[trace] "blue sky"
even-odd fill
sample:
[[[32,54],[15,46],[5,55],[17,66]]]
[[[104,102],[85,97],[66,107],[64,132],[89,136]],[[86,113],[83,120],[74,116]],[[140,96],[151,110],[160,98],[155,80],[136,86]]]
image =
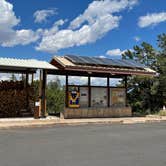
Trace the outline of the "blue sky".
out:
[[[166,33],[166,9],[165,0],[107,0],[103,1],[81,0],[48,0],[38,1],[30,0],[26,1],[18,0],[0,0],[0,49],[1,57],[32,58],[40,59],[49,61],[53,55],[59,55],[70,54],[90,56],[102,56],[114,58],[120,58],[120,53],[127,49],[132,49],[133,45],[138,45],[143,41],[148,42],[157,48],[156,44],[157,34]]]

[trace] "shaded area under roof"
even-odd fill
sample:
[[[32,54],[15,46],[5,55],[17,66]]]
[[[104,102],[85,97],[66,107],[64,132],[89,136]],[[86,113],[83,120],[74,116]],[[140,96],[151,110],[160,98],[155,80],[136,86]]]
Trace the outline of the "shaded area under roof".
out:
[[[52,70],[56,70],[58,69],[54,66],[45,61],[41,61],[33,59],[24,59],[8,58],[4,58],[0,57],[0,71],[28,71],[26,70],[31,71],[36,71],[38,69]]]

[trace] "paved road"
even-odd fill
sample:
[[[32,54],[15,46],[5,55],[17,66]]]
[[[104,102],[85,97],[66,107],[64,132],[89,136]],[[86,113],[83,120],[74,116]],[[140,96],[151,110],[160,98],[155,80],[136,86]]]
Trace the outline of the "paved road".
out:
[[[24,129],[0,130],[0,166],[166,166],[166,123],[158,123],[154,124],[121,125],[103,125],[71,126],[64,127],[60,126],[46,128]]]

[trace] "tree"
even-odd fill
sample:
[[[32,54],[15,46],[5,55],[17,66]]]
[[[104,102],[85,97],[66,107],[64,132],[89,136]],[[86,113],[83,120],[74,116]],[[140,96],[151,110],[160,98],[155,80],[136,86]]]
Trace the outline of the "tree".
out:
[[[165,74],[166,72],[166,62],[165,58],[166,48],[166,35],[164,34],[163,34],[158,36],[158,45],[161,50],[162,51],[158,51],[153,48],[153,46],[145,42],[144,42],[139,46],[137,46],[137,45],[133,47],[133,51],[127,50],[122,56],[123,59],[133,59],[140,62],[153,69],[158,73],[158,77],[146,77],[134,76],[128,79],[128,96],[129,102],[132,107],[133,111],[145,113],[155,112],[159,110],[165,102],[166,90],[165,92],[166,78]]]
[[[52,81],[48,83],[46,92],[47,98],[47,112],[50,113],[58,113],[62,111],[63,111],[64,107],[65,92],[64,87],[61,86],[60,81],[58,78],[56,81]]]
[[[158,98],[156,98],[156,93],[157,89],[156,78],[151,77],[149,78],[142,76],[134,76],[128,79],[128,97],[130,105],[131,105],[134,112],[148,113],[157,111],[159,106],[155,103],[158,103]],[[123,59],[133,59],[155,70],[157,69],[157,57],[156,50],[149,44],[145,42],[144,42],[140,45],[142,46],[137,46],[137,45],[133,47],[133,51],[127,50],[122,56]]]
[[[158,58],[158,72],[159,74],[158,79],[159,83],[158,90],[159,97],[161,98],[161,104],[162,106],[166,105],[166,34],[162,33],[164,34],[159,35],[158,38],[158,45],[160,48],[160,50]]]

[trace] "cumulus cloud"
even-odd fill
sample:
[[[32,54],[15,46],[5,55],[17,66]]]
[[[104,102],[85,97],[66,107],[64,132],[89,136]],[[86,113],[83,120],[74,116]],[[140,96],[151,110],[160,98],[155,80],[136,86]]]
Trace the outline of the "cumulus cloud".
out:
[[[5,0],[0,0],[0,16],[4,16],[2,17],[0,17],[0,45],[2,46],[9,47],[14,46],[19,44],[23,45],[28,44],[32,42],[34,42],[39,38],[38,33],[39,32],[34,32],[31,30],[22,29],[18,30],[14,30],[16,29],[15,27],[19,24],[21,20],[16,17],[14,12],[13,9],[13,5]]]
[[[60,29],[59,28],[57,32],[51,32],[51,29],[47,31],[47,36],[46,33],[45,33],[36,49],[42,51],[53,53],[54,53],[61,49],[75,46],[79,46],[84,45],[90,43],[92,43],[101,38],[108,32],[118,27],[120,22],[121,16],[117,15],[116,14],[121,11],[128,8],[128,9],[132,9],[132,8],[135,4],[136,6],[137,0],[106,0],[104,1],[93,1],[83,13],[77,17],[72,21],[67,29]],[[56,27],[58,26],[52,26],[54,27],[52,28]]]
[[[49,9],[45,10],[38,10],[34,13],[33,17],[34,16],[36,24],[37,23],[41,23],[46,21],[48,17],[53,16],[55,14],[57,14],[56,9]]]
[[[9,40],[3,42],[2,45],[4,47],[9,47],[14,46],[19,44],[22,45],[26,45],[30,43],[34,42],[39,39],[39,37],[38,33],[31,30],[27,30],[23,29],[21,30],[17,30],[14,32],[13,33],[12,39],[11,37]]]
[[[149,26],[153,26],[158,24],[162,22],[165,22],[166,20],[166,12],[161,12],[159,13],[154,13],[148,14],[144,16],[139,17],[138,24],[139,27],[144,28]]]
[[[108,50],[106,53],[106,55],[113,56],[118,56],[123,54],[126,50],[123,50],[123,51],[118,48],[116,49]]]
[[[122,50],[118,48],[114,49],[112,49],[107,51],[106,54],[106,55],[113,56],[120,56],[121,55],[128,50],[133,51],[132,49],[128,49]]]
[[[3,15],[3,17],[0,17],[0,45],[4,47],[11,47],[17,45],[26,45],[34,42],[39,41],[37,47],[36,45],[36,50],[43,51],[51,53],[54,53],[61,49],[75,46],[79,46],[94,42],[102,38],[105,34],[114,29],[118,27],[121,19],[122,18],[119,14],[119,12],[125,9],[131,9],[137,4],[137,0],[114,0],[94,1],[90,3],[88,7],[82,14],[77,16],[74,20],[71,21],[66,29],[63,29],[62,26],[68,20],[59,20],[53,24],[52,28],[46,29],[39,29],[35,31],[31,29],[18,29],[18,26],[21,21],[15,14],[13,10],[13,5],[5,0],[0,0],[0,7],[1,5],[0,15]],[[52,10],[42,10],[34,12],[35,22],[41,22],[46,20],[49,16],[53,15],[57,11],[50,9]]]

